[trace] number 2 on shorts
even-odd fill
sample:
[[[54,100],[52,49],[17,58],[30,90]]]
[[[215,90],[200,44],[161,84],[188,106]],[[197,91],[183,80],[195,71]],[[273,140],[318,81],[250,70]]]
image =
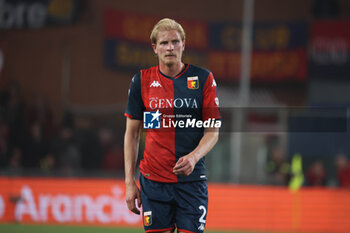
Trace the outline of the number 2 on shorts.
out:
[[[203,213],[199,219],[199,222],[202,223],[206,223],[205,217],[206,217],[207,210],[206,210],[205,206],[201,205],[200,207],[199,205],[199,209],[203,211]]]

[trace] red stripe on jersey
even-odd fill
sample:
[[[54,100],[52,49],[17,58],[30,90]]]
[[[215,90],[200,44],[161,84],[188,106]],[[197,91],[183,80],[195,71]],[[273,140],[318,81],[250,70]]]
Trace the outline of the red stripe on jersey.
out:
[[[178,229],[178,232],[193,233],[196,233],[188,230],[181,229]]]
[[[190,66],[186,64],[185,66],[187,66],[185,68],[181,73],[174,77],[174,79],[176,79],[180,77],[180,76],[186,72],[189,67]]]
[[[175,151],[175,131],[172,127],[166,129],[162,128],[160,129],[150,129],[146,130],[146,136],[144,156],[140,163],[140,172],[148,179],[159,182],[169,182],[167,183],[177,182],[177,177],[173,172],[173,168],[175,165],[176,160]],[[158,67],[153,67],[149,69],[141,71],[141,94],[146,110],[144,111],[156,111],[159,109],[162,114],[164,114],[166,109],[166,114],[169,115],[174,114],[173,109],[168,107],[168,106],[174,98],[174,92],[173,81],[161,75],[158,71]],[[160,119],[164,119],[162,115]]]
[[[203,113],[202,111],[203,120],[206,120],[210,118],[219,119],[220,119],[219,106],[219,100],[217,96],[216,85],[216,83],[212,74],[211,72],[208,77],[204,86],[203,95]]]
[[[128,117],[129,118],[133,119],[133,116],[129,114],[125,113],[124,112],[124,116]]]

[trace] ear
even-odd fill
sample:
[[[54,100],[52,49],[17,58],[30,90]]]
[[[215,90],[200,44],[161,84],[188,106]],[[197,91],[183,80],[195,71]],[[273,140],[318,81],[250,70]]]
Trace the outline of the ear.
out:
[[[183,46],[182,51],[186,50],[185,49],[185,41],[183,41],[183,43],[182,48]]]
[[[154,43],[152,43],[152,47],[155,54],[157,55],[158,54],[156,44]]]

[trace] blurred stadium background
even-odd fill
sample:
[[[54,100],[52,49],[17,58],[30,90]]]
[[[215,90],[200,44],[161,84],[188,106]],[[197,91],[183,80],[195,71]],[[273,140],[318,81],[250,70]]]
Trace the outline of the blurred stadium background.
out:
[[[126,207],[124,199],[123,170],[123,136],[125,128],[124,110],[127,102],[127,92],[131,78],[138,70],[156,64],[149,40],[149,34],[155,22],[164,17],[174,18],[183,25],[187,34],[185,61],[211,69],[216,79],[223,121],[219,142],[207,157],[210,203],[207,227],[209,231],[242,232],[350,232],[350,142],[348,109],[350,102],[350,0],[252,0],[184,1],[167,2],[158,0],[143,1],[95,0],[0,0],[0,232],[142,232],[142,218],[131,214]]]

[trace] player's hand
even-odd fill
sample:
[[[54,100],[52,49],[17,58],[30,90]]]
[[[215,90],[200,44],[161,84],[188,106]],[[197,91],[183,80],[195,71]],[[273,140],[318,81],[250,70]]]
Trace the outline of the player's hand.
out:
[[[140,215],[140,211],[139,208],[141,208],[141,198],[140,191],[138,187],[135,182],[130,183],[132,184],[127,184],[126,187],[126,202],[129,210],[138,215]],[[136,207],[135,201],[137,201],[137,205]]]
[[[173,169],[173,172],[177,175],[183,175],[187,176],[191,174],[193,171],[196,164],[196,161],[194,157],[189,154],[180,158],[175,165]]]

